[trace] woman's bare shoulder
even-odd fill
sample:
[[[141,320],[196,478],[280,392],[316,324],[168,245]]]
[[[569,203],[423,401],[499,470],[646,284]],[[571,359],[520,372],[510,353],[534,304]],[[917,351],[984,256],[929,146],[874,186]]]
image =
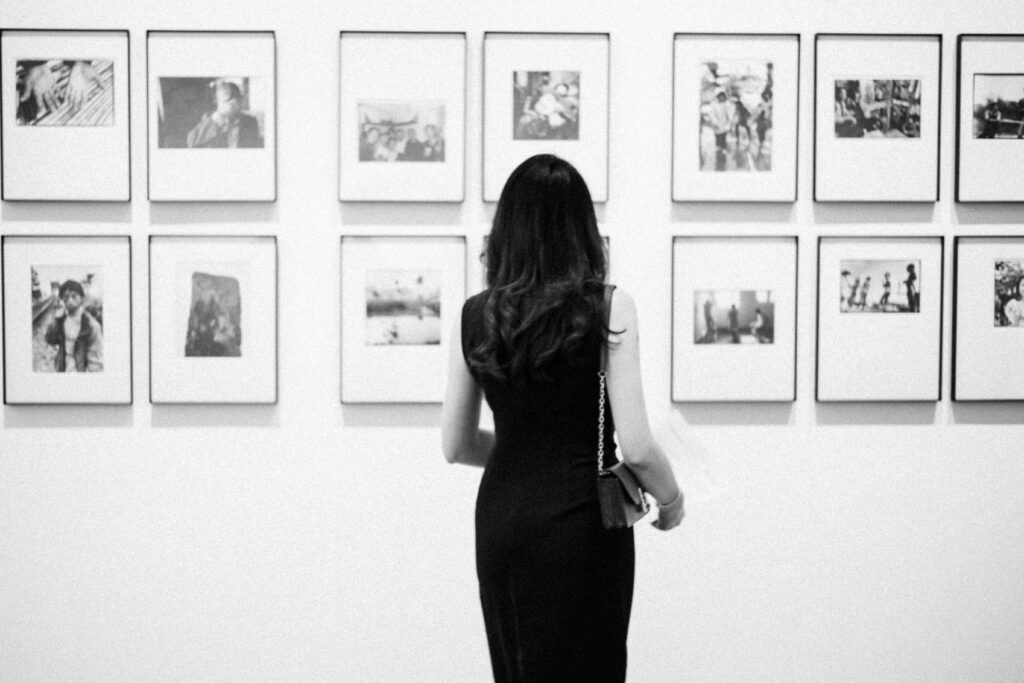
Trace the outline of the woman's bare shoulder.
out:
[[[609,327],[616,331],[635,330],[637,319],[637,314],[635,301],[629,293],[620,287],[616,287],[613,294],[609,319]]]

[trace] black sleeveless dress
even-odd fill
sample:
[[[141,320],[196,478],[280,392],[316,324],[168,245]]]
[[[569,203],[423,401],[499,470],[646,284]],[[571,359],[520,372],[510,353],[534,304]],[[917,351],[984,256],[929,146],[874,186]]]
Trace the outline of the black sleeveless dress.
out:
[[[474,373],[494,414],[496,445],[481,480],[476,507],[476,552],[479,586],[494,677],[497,682],[578,681],[592,683],[624,681],[626,668],[626,644],[634,580],[634,546],[632,529],[607,530],[602,527],[596,492],[600,342],[596,340],[583,348],[578,359],[556,363],[551,369],[552,380],[517,387]],[[461,326],[464,358],[482,339],[484,294],[478,294],[464,303]],[[605,467],[615,462],[611,413],[605,412]]]

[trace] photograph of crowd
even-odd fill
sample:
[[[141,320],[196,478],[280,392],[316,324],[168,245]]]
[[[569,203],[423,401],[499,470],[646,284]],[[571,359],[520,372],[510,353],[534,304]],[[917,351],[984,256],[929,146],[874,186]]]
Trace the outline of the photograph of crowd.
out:
[[[694,290],[694,343],[699,344],[774,344],[774,304],[771,290],[745,290],[715,289],[715,290]]]
[[[580,71],[514,71],[513,76],[513,140],[579,140]]]
[[[996,260],[994,267],[994,302],[995,306],[994,327],[1024,327],[1024,258]]]
[[[442,102],[413,100],[400,102],[388,101],[370,101],[358,103],[359,139],[359,161],[445,162],[445,107]]]
[[[264,119],[267,94],[262,87],[262,79],[246,77],[161,77],[159,98],[156,104],[158,120],[158,148],[264,148]]]
[[[884,79],[855,79],[851,80],[835,80],[834,85],[835,100],[834,105],[835,119],[834,126],[836,138],[921,138],[921,79],[888,80]]]
[[[744,61],[705,61],[702,65],[699,142],[701,171],[770,171],[772,167],[771,147],[772,141],[773,63],[762,60]]]
[[[383,345],[439,345],[441,338],[440,315],[441,305],[440,270],[372,270],[367,272],[366,293],[366,344],[370,346]]]
[[[920,286],[921,260],[842,260],[840,264],[840,311],[844,313],[920,313]]]
[[[1024,74],[975,74],[973,94],[974,124],[973,137],[981,139],[1024,139]]]
[[[191,278],[192,289],[185,350],[185,357],[241,357],[240,298],[239,282],[235,277],[215,275],[201,272],[193,272]]]
[[[103,311],[102,270],[97,266],[69,265],[35,265],[30,267],[31,276],[32,332],[32,363],[34,372],[102,372],[104,363],[103,344]]]
[[[114,126],[114,73],[113,62],[109,60],[53,60],[18,60],[15,67],[17,96],[16,125],[51,126]]]

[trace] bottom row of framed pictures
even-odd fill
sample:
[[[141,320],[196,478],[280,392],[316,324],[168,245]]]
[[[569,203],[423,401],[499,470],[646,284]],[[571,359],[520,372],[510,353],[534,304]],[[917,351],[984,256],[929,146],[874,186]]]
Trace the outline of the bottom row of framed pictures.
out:
[[[128,236],[4,236],[2,241],[4,402],[8,404],[127,404],[132,402],[131,244]],[[150,401],[154,403],[275,403],[277,399],[277,244],[274,236],[236,237],[153,236],[149,242]],[[798,237],[685,236],[673,238],[671,398],[674,402],[793,401],[796,397]],[[818,238],[816,399],[820,401],[935,401],[941,398],[944,239],[940,237],[836,237]],[[428,403],[441,401],[451,328],[468,291],[466,237],[395,237],[374,235],[341,237],[341,399],[343,403]],[[1024,400],[1024,236],[955,238],[953,400]]]

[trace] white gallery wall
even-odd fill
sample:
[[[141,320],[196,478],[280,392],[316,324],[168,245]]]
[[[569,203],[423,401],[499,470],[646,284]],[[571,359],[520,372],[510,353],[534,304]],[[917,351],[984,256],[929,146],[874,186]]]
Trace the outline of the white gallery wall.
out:
[[[691,498],[683,526],[669,534],[639,528],[636,592],[630,640],[630,681],[821,680],[1022,680],[1024,671],[1024,404],[950,402],[953,236],[1024,235],[1024,205],[956,205],[953,201],[956,34],[1024,31],[1024,4],[1017,2],[767,0],[477,3],[241,1],[181,5],[121,0],[41,1],[0,5],[0,27],[130,29],[132,201],[125,203],[4,203],[0,208],[0,234],[129,234],[132,238],[134,403],[128,407],[4,406],[0,434],[0,681],[240,680],[482,681],[490,674],[474,569],[473,508],[480,471],[446,465],[441,455],[437,405],[341,405],[340,400],[340,236],[357,234],[464,235],[468,240],[470,284],[480,281],[478,253],[494,207],[481,199],[482,40],[484,31],[591,31],[611,33],[609,199],[597,212],[611,243],[612,279],[638,300],[646,399],[654,424],[682,423],[685,445],[677,470]],[[277,201],[272,203],[150,203],[146,197],[146,30],[274,30],[277,55]],[[468,35],[465,202],[459,204],[338,203],[338,35],[341,30],[465,31]],[[150,405],[147,240],[152,235],[276,235],[278,252],[278,403],[271,406]],[[816,204],[812,201],[814,33],[819,32],[942,33],[940,200],[933,204]],[[673,32],[784,32],[801,34],[798,200],[792,204],[672,203],[670,197]],[[670,352],[673,235],[799,235],[796,402],[763,404],[671,404]],[[827,235],[945,236],[941,401],[913,403],[815,403],[816,240]]]

